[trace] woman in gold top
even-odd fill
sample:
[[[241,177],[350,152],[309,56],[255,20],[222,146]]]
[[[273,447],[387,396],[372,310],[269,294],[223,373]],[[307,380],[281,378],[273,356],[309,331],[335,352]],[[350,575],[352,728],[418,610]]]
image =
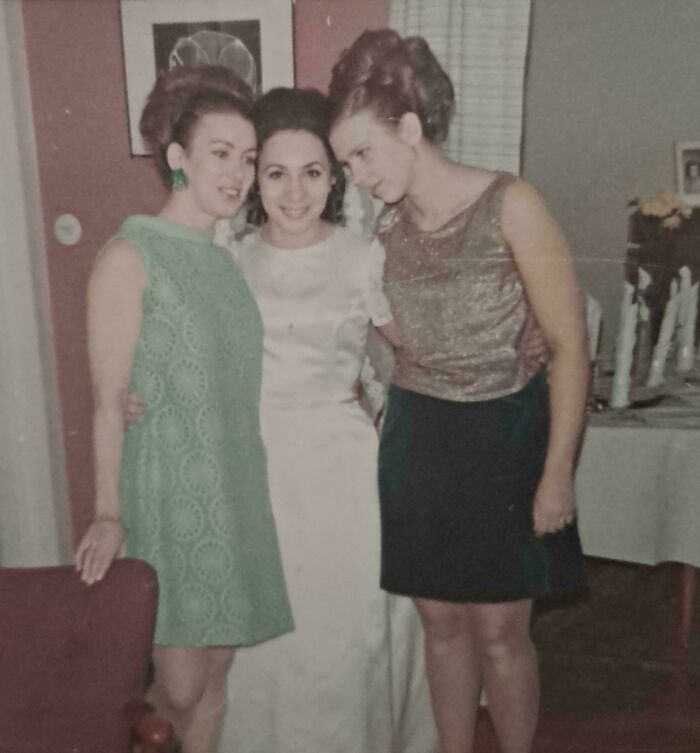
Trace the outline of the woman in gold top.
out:
[[[382,587],[413,598],[425,628],[426,664],[442,753],[472,752],[475,715],[482,683],[503,753],[525,753],[531,749],[538,711],[537,661],[529,630],[532,600],[543,593],[583,585],[582,555],[575,526],[573,478],[576,453],[584,422],[589,373],[583,308],[572,261],[562,234],[535,189],[515,176],[452,163],[440,151],[455,101],[451,82],[421,37],[402,38],[390,29],[363,33],[334,66],[330,92],[333,114],[331,144],[353,181],[387,204],[376,229],[386,249],[384,288],[391,304],[398,347],[380,449],[380,482],[382,513]],[[550,348],[549,382],[523,358],[523,333],[536,316]]]

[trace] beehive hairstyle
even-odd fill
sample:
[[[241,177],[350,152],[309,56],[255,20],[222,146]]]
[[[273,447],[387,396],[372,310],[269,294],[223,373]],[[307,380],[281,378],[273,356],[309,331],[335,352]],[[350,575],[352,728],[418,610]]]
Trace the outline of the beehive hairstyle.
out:
[[[195,127],[200,118],[209,113],[234,113],[252,122],[253,96],[250,88],[229,69],[218,66],[201,66],[192,68],[178,67],[159,75],[148,97],[139,122],[139,129],[143,139],[153,155],[159,173],[165,184],[169,185],[170,168],[167,161],[167,148],[172,143],[177,143],[187,150]]]
[[[415,36],[403,38],[391,28],[364,32],[341,56],[333,68],[329,92],[332,122],[364,110],[370,110],[380,119],[389,120],[398,119],[407,112],[414,112],[420,120],[425,138],[436,144],[444,141],[448,135],[449,122],[454,110],[454,91],[451,81],[423,37]]]

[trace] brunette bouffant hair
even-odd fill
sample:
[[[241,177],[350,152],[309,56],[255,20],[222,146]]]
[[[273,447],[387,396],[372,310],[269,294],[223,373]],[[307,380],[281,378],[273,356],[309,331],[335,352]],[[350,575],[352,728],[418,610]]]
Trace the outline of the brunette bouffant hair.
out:
[[[195,126],[201,117],[210,113],[234,113],[252,122],[252,114],[254,102],[252,91],[232,70],[219,66],[200,66],[191,68],[178,67],[159,75],[148,97],[139,122],[139,129],[144,141],[152,153],[159,173],[164,183],[169,186],[170,168],[167,161],[167,148],[172,143],[177,143],[187,149]]]
[[[268,139],[280,131],[305,131],[315,136],[322,142],[329,160],[331,175],[334,180],[321,219],[333,223],[340,223],[343,219],[343,201],[345,189],[345,175],[331,148],[329,141],[330,119],[330,110],[327,98],[320,92],[314,89],[294,89],[279,87],[271,90],[260,98],[255,104],[253,115],[259,154]],[[249,194],[247,217],[249,223],[259,226],[266,222],[267,216],[263,207],[256,180]]]
[[[446,139],[450,120],[454,110],[454,89],[449,77],[438,61],[424,38],[418,36],[402,37],[392,29],[372,30],[361,34],[350,48],[345,50],[333,68],[329,92],[332,123],[343,117],[365,110],[371,110],[379,119],[396,120],[409,111],[415,113],[420,120],[425,137],[433,143],[441,143]]]

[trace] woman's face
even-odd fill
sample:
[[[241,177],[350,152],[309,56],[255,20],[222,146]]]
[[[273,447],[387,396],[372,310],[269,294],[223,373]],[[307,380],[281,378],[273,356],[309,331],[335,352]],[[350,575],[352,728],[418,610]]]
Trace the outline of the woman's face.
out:
[[[265,227],[268,238],[274,245],[290,248],[299,248],[317,242],[325,230],[321,215],[324,210],[333,182],[329,157],[322,141],[311,132],[299,130],[284,130],[276,133],[266,140],[260,150],[257,176],[262,204],[268,218]]]
[[[184,169],[188,182],[186,193],[192,202],[193,214],[200,218],[204,225],[214,220],[233,216],[239,209],[249,190],[254,178],[256,151],[256,137],[252,123],[236,113],[208,113],[201,117],[194,128],[188,146],[184,149],[175,143],[170,146],[168,155],[171,167]]]
[[[331,131],[330,141],[336,156],[348,171],[350,179],[353,183],[368,190],[373,196],[387,203],[398,202],[410,188],[414,152],[412,144],[403,137],[401,122],[389,124],[379,120],[369,111],[361,111],[338,120]]]

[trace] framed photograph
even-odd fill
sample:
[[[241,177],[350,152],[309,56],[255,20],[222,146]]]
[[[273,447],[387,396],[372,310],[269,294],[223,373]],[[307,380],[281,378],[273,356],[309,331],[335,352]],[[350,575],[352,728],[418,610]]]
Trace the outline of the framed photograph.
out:
[[[689,206],[700,206],[700,141],[692,142],[675,142],[677,192]]]
[[[156,75],[177,66],[215,64],[230,67],[253,88],[256,95],[276,86],[294,86],[292,0],[143,0],[121,0],[121,10],[131,148],[132,155],[146,155],[148,151],[138,132],[138,122],[147,96],[155,81]]]

